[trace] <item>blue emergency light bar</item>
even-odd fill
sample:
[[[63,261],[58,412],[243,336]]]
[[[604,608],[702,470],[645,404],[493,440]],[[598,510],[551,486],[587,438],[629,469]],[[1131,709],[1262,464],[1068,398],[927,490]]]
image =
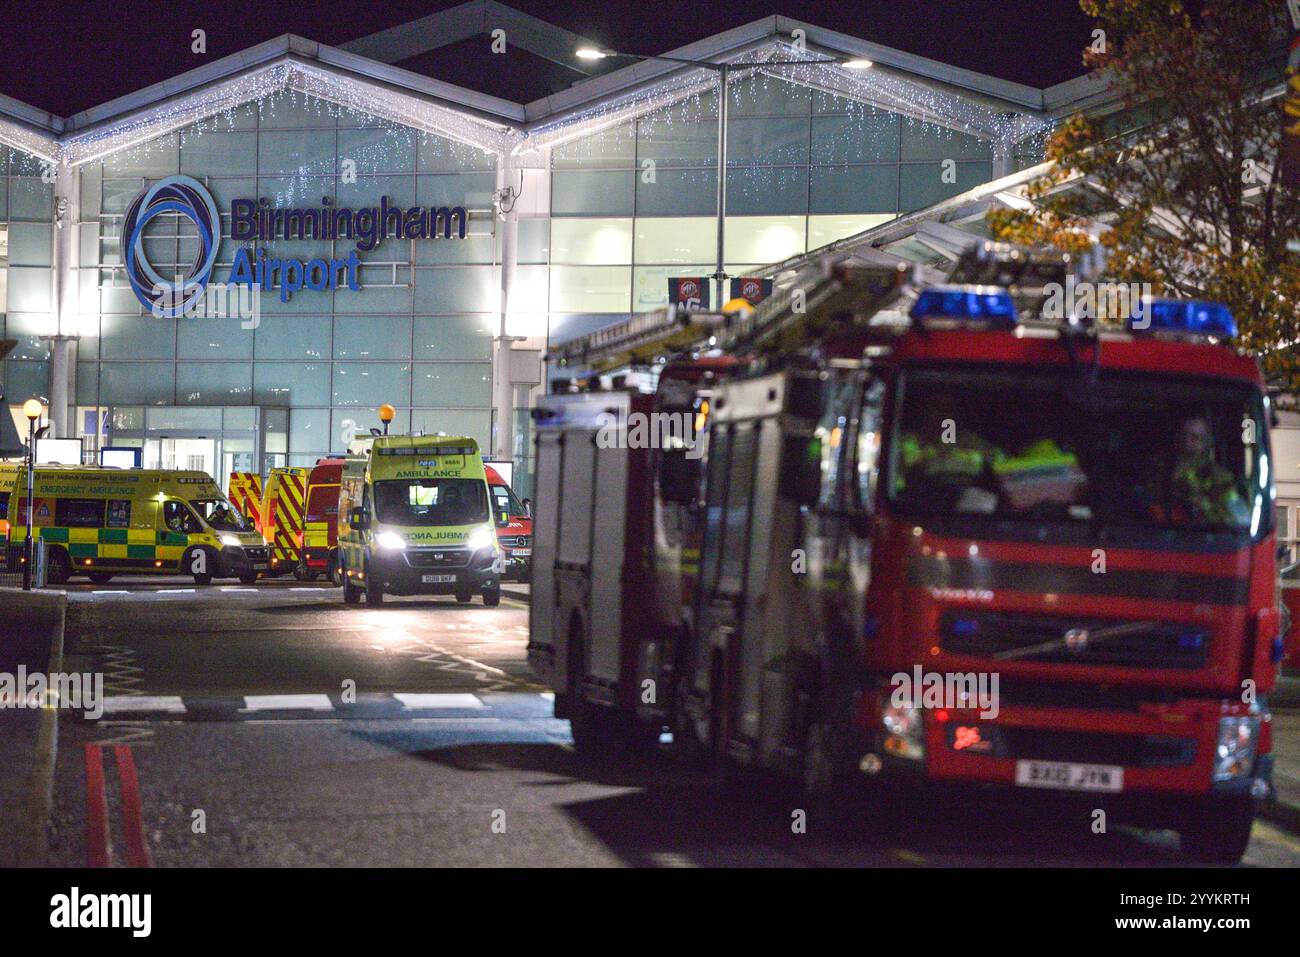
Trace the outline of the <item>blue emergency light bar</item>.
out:
[[[1014,327],[1018,321],[1015,303],[1009,292],[1002,288],[975,286],[935,286],[926,289],[920,293],[910,313],[912,320],[941,319],[964,320],[1004,328]]]
[[[1231,339],[1237,337],[1237,325],[1229,307],[1221,303],[1193,300],[1144,299],[1138,302],[1126,324],[1129,330],[1135,332],[1149,332],[1180,333],[1189,335]]]

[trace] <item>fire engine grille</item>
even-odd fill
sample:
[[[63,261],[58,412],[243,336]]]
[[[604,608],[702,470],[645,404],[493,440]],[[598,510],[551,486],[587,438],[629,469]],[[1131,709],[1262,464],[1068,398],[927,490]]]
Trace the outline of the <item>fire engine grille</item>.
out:
[[[531,539],[530,536],[523,535],[515,537],[500,537],[499,544],[504,547],[516,547],[525,548],[530,546]]]
[[[244,547],[244,555],[251,561],[257,562],[262,561],[267,561],[269,554],[267,547]]]
[[[416,549],[408,548],[404,553],[407,564],[414,568],[439,568],[462,567],[468,564],[471,553],[465,548],[448,548],[444,549],[426,548]]]
[[[990,657],[1001,655],[1039,662],[1182,669],[1197,669],[1205,664],[1209,643],[1205,630],[1188,624],[1165,622],[1128,622],[1111,619],[1085,619],[982,612],[952,612],[944,613],[940,625],[941,646],[947,652]],[[1127,633],[1109,633],[1118,626],[1132,627]],[[1048,645],[1038,652],[1029,649]]]
[[[1190,765],[1195,759],[1195,739],[1131,734],[1113,734],[999,725],[983,729],[985,737],[992,740],[991,756],[1003,758],[1090,763],[1131,767],[1174,767]],[[949,732],[949,745],[953,743],[956,728]]]

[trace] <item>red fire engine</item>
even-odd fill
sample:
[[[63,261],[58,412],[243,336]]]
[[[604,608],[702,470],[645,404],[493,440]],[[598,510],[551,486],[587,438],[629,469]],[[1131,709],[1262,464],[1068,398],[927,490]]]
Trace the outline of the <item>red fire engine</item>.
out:
[[[1019,789],[1116,809],[1122,818],[1179,829],[1187,855],[1203,861],[1238,861],[1248,843],[1256,801],[1269,793],[1272,757],[1267,703],[1280,653],[1267,401],[1256,362],[1230,347],[1236,328],[1224,308],[1208,303],[1145,301],[1125,330],[1040,318],[1034,290],[1064,275],[1064,260],[986,244],[957,263],[950,285],[917,289],[886,268],[832,269],[806,289],[786,289],[743,317],[677,313],[639,318],[564,348],[563,359],[599,371],[675,352],[650,395],[623,388],[547,396],[536,414],[538,499],[529,661],[556,693],[556,716],[569,718],[580,751],[646,745],[670,728],[676,745],[725,769],[754,767],[796,775],[813,794],[840,795],[876,783]]]

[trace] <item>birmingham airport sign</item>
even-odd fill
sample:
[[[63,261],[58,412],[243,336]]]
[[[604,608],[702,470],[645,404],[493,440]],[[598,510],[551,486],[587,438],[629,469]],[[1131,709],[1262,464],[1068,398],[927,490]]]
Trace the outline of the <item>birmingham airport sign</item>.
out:
[[[259,290],[279,289],[281,303],[302,290],[360,289],[358,252],[372,251],[389,237],[406,240],[466,238],[467,212],[463,206],[403,207],[391,204],[385,195],[377,206],[360,208],[338,207],[326,196],[315,208],[280,208],[263,199],[233,199],[230,209],[232,238],[235,242],[312,241],[354,240],[355,246],[346,257],[301,259],[267,255],[266,248],[242,246],[236,252],[226,286],[238,288],[242,304],[246,291],[250,302],[257,302]],[[122,227],[127,278],[137,298],[155,316],[169,318],[194,314],[212,299],[208,290],[220,242],[220,215],[208,188],[190,176],[169,176],[140,192],[128,208]],[[148,260],[144,246],[146,226],[164,212],[190,219],[198,231],[199,248],[194,262],[185,274],[165,279]]]

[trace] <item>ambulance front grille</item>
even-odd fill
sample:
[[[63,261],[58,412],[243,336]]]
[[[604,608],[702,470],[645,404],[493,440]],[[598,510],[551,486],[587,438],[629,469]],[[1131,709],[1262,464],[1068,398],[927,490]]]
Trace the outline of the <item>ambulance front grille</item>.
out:
[[[414,568],[439,568],[462,567],[468,564],[471,554],[469,550],[462,548],[407,548],[404,553],[407,564]]]

